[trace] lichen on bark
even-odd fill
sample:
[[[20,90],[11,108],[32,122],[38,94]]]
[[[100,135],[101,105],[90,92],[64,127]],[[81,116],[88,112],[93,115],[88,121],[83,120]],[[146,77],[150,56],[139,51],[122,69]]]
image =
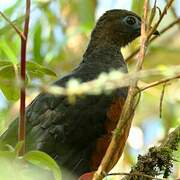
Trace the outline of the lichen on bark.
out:
[[[149,178],[143,176],[144,175],[148,175],[153,177],[157,177],[159,175],[163,175],[163,178],[165,178],[169,177],[172,172],[173,164],[173,162],[175,158],[173,154],[173,152],[178,150],[180,143],[180,126],[179,126],[170,134],[169,134],[165,141],[159,146],[157,147],[151,147],[145,155],[140,155],[138,156],[138,160],[135,166],[133,166],[130,172],[130,176],[127,176],[122,179],[125,180],[149,180]],[[132,175],[135,174],[142,174],[142,176],[137,175]]]

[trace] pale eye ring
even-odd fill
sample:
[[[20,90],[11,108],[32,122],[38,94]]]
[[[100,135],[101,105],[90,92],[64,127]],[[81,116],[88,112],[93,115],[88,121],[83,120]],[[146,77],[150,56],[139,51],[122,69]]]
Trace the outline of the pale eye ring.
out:
[[[129,25],[133,25],[136,24],[136,18],[135,18],[132,16],[128,16],[126,19],[126,21]]]
[[[126,24],[129,26],[135,27],[136,26],[139,24],[139,20],[135,17],[131,15],[130,16],[126,16],[123,20],[125,23]]]

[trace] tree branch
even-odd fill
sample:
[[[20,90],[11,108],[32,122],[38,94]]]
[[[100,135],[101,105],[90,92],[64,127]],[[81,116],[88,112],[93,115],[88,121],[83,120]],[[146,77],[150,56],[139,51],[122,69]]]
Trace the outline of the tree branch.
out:
[[[132,174],[130,177],[129,175],[124,177],[123,180],[131,180],[138,179],[138,176],[133,173],[145,174],[149,176],[155,177],[161,174],[163,174],[163,177],[166,178],[170,175],[173,164],[173,151],[177,151],[177,150],[180,145],[180,126],[178,126],[173,132],[169,134],[165,141],[158,147],[153,147],[149,149],[148,153],[142,156],[140,154],[138,157],[138,161],[134,167],[131,170],[130,174]],[[145,177],[140,179],[144,180],[148,180],[149,179],[144,176]]]
[[[164,180],[161,178],[155,178],[152,176],[141,173],[110,173],[105,176],[125,176],[123,175],[131,177],[137,176],[142,179],[144,177],[151,180],[153,179],[158,180]]]
[[[159,25],[165,15],[166,15],[167,11],[171,6],[174,1],[175,0],[168,0],[159,18],[159,19],[148,33],[147,39],[148,37],[148,40],[155,31]]]

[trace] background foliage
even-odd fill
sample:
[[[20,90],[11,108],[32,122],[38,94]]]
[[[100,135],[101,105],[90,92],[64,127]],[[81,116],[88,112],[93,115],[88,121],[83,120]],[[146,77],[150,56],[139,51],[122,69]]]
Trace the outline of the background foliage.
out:
[[[36,85],[44,83],[50,83],[57,78],[70,71],[81,61],[82,54],[86,48],[91,32],[96,20],[105,10],[113,8],[123,8],[130,9],[141,15],[143,0],[132,0],[127,1],[117,0],[112,1],[94,0],[34,0],[32,2],[28,50],[27,79],[28,87],[27,102],[29,103],[38,92]],[[163,103],[163,111],[162,118],[159,118],[159,104],[162,86],[152,88],[142,93],[141,100],[135,115],[133,124],[124,155],[115,170],[124,172],[128,170],[135,161],[138,153],[143,153],[149,147],[161,142],[167,135],[180,121],[180,82],[177,80],[168,84],[165,91],[165,95]],[[19,108],[18,103],[19,96],[18,77],[20,53],[20,42],[19,38],[11,27],[0,17],[0,87],[1,91],[0,98],[0,135],[7,128],[10,123],[18,113]],[[180,25],[177,25],[161,36],[155,41],[150,46],[145,60],[144,69],[153,68],[159,66],[179,65],[180,55]],[[10,0],[4,3],[0,2],[1,10],[21,29],[24,18],[24,13],[25,5],[24,1],[16,0]],[[166,26],[173,21],[175,17],[171,10],[169,11],[161,24],[160,29]],[[137,39],[133,44],[123,49],[123,53],[126,58],[140,43]],[[129,61],[129,69],[131,70],[135,63],[137,56]],[[180,1],[176,0],[174,4],[176,11],[180,10]],[[174,176],[179,177],[178,164],[174,170]],[[157,2],[160,9],[165,5],[163,0]],[[141,83],[149,82],[155,80],[150,77]],[[175,157],[180,159],[176,153]]]

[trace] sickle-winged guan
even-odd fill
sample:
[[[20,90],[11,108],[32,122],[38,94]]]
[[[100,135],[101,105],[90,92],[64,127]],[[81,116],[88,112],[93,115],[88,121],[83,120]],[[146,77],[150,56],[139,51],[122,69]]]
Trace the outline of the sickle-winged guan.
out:
[[[26,117],[27,121],[26,126],[26,151],[38,149],[47,153],[56,160],[59,165],[65,167],[73,173],[79,175],[87,172],[96,170],[102,159],[110,141],[113,129],[114,129],[118,120],[127,95],[128,88],[121,88],[110,94],[94,95],[89,95],[82,98],[78,98],[74,104],[70,104],[67,98],[63,96],[58,96],[46,93],[39,94],[26,109]],[[125,10],[110,10],[101,16],[92,32],[90,41],[86,51],[83,56],[82,62],[70,73],[55,82],[54,84],[60,86],[65,86],[68,80],[72,78],[77,78],[84,82],[95,79],[100,73],[112,71],[112,69],[121,70],[126,73],[127,71],[127,67],[120,50],[120,48],[128,44],[140,35],[140,31],[141,21],[139,16],[132,12]],[[18,117],[9,127],[7,131],[1,136],[1,141],[14,146],[17,142]],[[128,135],[129,129],[127,129],[124,134],[124,138],[120,145],[122,150]],[[113,167],[116,162],[112,162]]]

